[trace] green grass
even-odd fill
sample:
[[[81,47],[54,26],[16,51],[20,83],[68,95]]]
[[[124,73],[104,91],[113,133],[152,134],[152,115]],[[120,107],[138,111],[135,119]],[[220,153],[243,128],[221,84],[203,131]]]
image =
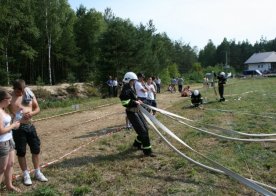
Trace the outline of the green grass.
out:
[[[257,193],[234,180],[226,176],[214,173],[199,167],[177,155],[150,129],[153,149],[158,156],[154,158],[143,158],[140,151],[135,151],[130,148],[136,135],[134,131],[128,132],[122,131],[100,139],[88,146],[82,151],[82,155],[67,159],[44,170],[51,181],[51,186],[35,187],[34,194],[39,193],[43,195],[131,195],[256,195]],[[202,94],[208,97],[209,103],[203,106],[206,110],[186,108],[190,104],[190,100],[184,100],[167,109],[172,112],[205,123],[244,132],[257,133],[275,133],[276,127],[274,120],[240,114],[239,112],[244,111],[254,114],[271,113],[276,113],[276,78],[271,78],[257,79],[229,80],[225,88],[226,102],[221,103],[217,102],[212,89],[205,90],[201,89]],[[276,186],[276,147],[275,142],[263,142],[259,143],[227,141],[219,139],[186,127],[171,120],[159,114],[157,118],[177,134],[181,138],[195,149],[209,158],[221,164],[245,177]],[[175,146],[194,159],[203,163],[210,165],[207,161],[170,139]],[[206,109],[220,109],[237,111],[232,113],[212,111]],[[99,105],[103,103],[99,101]],[[53,112],[49,111],[49,115]]]

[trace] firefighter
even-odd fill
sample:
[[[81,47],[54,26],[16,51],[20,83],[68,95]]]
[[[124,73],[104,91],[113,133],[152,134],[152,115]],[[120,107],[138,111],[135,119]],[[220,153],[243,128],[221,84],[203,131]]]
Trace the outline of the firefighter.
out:
[[[225,76],[225,72],[219,72],[221,73],[217,76],[218,82],[218,87],[220,98],[219,102],[220,100],[220,102],[225,101],[224,94],[224,86],[226,83],[227,78]]]
[[[132,145],[136,148],[142,150],[145,156],[155,157],[155,156],[152,152],[149,135],[148,132],[148,128],[144,118],[140,112],[137,106],[143,103],[141,100],[138,100],[137,96],[134,90],[134,84],[135,80],[138,80],[137,76],[135,73],[131,72],[127,72],[124,77],[123,81],[125,84],[119,97],[121,101],[123,106],[126,107],[126,113],[129,120],[137,134],[137,137]]]
[[[192,104],[194,107],[198,107],[199,105],[203,103],[203,98],[202,98],[200,93],[199,90],[194,90],[191,95],[191,100]]]

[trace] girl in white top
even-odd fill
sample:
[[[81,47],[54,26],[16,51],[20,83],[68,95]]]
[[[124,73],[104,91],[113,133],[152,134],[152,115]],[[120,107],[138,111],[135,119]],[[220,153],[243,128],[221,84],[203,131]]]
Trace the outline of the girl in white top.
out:
[[[0,184],[2,181],[4,175],[5,177],[5,184],[7,189],[12,191],[21,192],[19,188],[13,186],[12,182],[13,166],[14,162],[15,152],[14,148],[15,148],[14,142],[12,136],[12,129],[16,129],[20,127],[20,122],[16,121],[11,124],[11,117],[6,111],[6,110],[9,105],[11,101],[11,97],[8,92],[2,89],[0,89]]]
[[[147,94],[148,92],[147,100],[148,104],[154,107],[157,107],[157,104],[155,99],[156,91],[154,85],[152,83],[152,79],[153,78],[149,77],[146,84],[145,85],[148,90]],[[156,111],[154,110],[152,110],[153,115],[157,114],[156,113]]]

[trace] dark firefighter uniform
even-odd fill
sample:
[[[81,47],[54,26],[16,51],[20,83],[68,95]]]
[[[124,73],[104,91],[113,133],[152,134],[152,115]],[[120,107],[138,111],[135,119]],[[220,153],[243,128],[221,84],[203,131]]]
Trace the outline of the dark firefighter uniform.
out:
[[[128,83],[123,86],[123,87],[122,91],[119,97],[121,101],[123,106],[126,107],[126,112],[127,116],[138,136],[137,137],[134,142],[133,146],[138,148],[139,149],[143,150],[144,155],[151,155],[152,153],[150,141],[148,132],[148,128],[144,118],[140,112],[138,110],[136,101],[138,100],[135,92]]]
[[[218,88],[220,97],[220,101],[225,101],[224,94],[224,84],[226,84],[226,80],[227,80],[225,76],[223,75],[219,75],[218,77],[217,75],[218,83]]]
[[[191,97],[191,101],[194,107],[198,107],[199,105],[203,103],[203,101],[202,97],[200,93],[197,95],[194,94],[194,92],[192,92]]]

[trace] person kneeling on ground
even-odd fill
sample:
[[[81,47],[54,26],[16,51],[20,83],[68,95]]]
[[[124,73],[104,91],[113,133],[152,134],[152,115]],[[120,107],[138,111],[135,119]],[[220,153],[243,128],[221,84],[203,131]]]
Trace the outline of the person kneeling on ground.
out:
[[[139,105],[143,103],[140,99],[139,101],[134,89],[134,81],[138,79],[136,74],[132,72],[127,72],[124,77],[123,82],[124,80],[125,84],[119,97],[123,106],[126,107],[126,111],[127,117],[132,125],[137,134],[138,135],[133,144],[135,148],[143,150],[144,155],[147,156],[155,157],[155,156],[152,152],[149,135],[148,132],[148,128],[144,118],[138,108],[138,104]]]
[[[203,98],[202,98],[200,93],[199,90],[194,90],[191,95],[191,100],[192,104],[194,107],[198,107],[199,105],[203,103]]]

